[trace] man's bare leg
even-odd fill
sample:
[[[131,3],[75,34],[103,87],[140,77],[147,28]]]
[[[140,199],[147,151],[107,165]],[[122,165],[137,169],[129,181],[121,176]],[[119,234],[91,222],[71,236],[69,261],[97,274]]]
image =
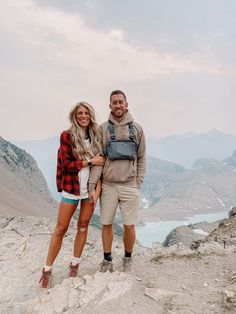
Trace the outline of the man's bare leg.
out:
[[[124,272],[129,273],[133,273],[132,262],[131,264],[132,258],[132,253],[135,242],[135,237],[136,239],[135,232],[135,226],[133,225],[124,225],[124,232],[123,236],[124,246],[125,252],[124,253],[123,262]]]
[[[105,253],[110,252],[111,252],[112,248],[113,236],[113,225],[111,224],[109,225],[103,225],[102,230],[102,238],[103,246],[103,250]]]
[[[124,228],[123,239],[125,251],[132,253],[133,249],[135,242],[136,237],[135,230],[135,226],[133,225],[123,225]]]
[[[112,256],[111,254],[113,237],[113,225],[111,224],[109,225],[103,225],[102,230],[102,240],[103,244],[104,258],[102,263],[101,264],[101,271],[104,272],[108,271],[112,272],[113,271]]]

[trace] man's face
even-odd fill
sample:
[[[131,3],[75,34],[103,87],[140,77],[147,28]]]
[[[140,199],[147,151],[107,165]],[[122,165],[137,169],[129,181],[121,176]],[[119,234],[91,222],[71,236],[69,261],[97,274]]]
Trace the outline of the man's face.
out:
[[[123,94],[115,94],[111,96],[110,108],[112,113],[115,118],[122,118],[127,111],[128,105]]]

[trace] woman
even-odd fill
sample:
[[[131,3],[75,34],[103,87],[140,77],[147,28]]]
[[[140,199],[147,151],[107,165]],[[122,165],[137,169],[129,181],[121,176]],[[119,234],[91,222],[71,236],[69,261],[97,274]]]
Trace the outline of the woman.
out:
[[[62,192],[62,196],[56,226],[50,242],[46,263],[42,271],[42,275],[39,282],[42,288],[46,288],[50,286],[52,275],[52,269],[53,263],[57,256],[60,250],[64,236],[68,228],[71,219],[80,201],[80,212],[77,224],[77,233],[74,242],[74,253],[69,266],[69,276],[74,277],[77,275],[78,269],[81,259],[81,255],[86,241],[89,222],[93,214],[94,208],[101,189],[100,182],[96,189],[96,195],[95,202],[90,201],[88,195],[88,190],[87,186],[90,169],[93,165],[104,165],[106,159],[100,155],[101,148],[99,142],[99,135],[94,110],[87,102],[79,102],[69,114],[69,118],[71,126],[68,130],[62,132],[60,140],[60,147],[58,151],[57,172],[57,188],[59,192]]]

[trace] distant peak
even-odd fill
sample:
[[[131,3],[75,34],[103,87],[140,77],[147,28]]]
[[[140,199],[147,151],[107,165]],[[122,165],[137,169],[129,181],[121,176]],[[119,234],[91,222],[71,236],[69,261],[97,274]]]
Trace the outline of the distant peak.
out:
[[[232,136],[230,137],[234,136],[232,137],[236,136],[230,133],[225,132],[221,130],[215,128],[205,133],[202,133],[202,135],[210,135],[223,136],[221,135],[226,136]]]
[[[215,128],[207,132],[205,133],[207,134],[214,134],[225,133]]]
[[[179,135],[183,138],[190,138],[194,137],[199,136],[199,133],[191,132],[193,131],[189,131],[185,133],[181,135]]]

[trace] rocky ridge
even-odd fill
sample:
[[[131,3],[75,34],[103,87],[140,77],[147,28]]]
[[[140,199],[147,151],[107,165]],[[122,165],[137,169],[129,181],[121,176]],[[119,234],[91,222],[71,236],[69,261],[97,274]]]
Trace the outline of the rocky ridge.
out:
[[[208,236],[211,231],[218,227],[219,223],[219,221],[211,223],[199,223],[193,224],[186,226],[181,226],[174,229],[168,234],[164,242],[163,241],[163,246],[167,247],[171,246],[175,244],[181,243],[188,247],[192,245],[193,241],[198,241],[203,239],[207,236]]]
[[[236,236],[236,217],[234,216],[224,221],[224,225],[220,226],[213,231],[193,250],[181,244],[176,244],[169,247],[164,247],[159,243],[154,243],[152,250],[136,245],[133,260],[133,273],[123,273],[121,260],[123,255],[123,247],[120,238],[115,237],[113,248],[115,273],[99,273],[99,264],[102,258],[102,249],[100,231],[91,227],[83,256],[78,278],[67,278],[68,266],[71,255],[74,235],[76,230],[74,220],[64,240],[62,249],[54,266],[54,275],[52,288],[45,290],[39,290],[38,284],[41,268],[44,262],[51,233],[54,227],[55,220],[36,217],[8,217],[0,216],[0,274],[1,278],[0,295],[0,312],[4,314],[37,313],[89,313],[150,313],[171,314],[175,313],[188,314],[228,313],[236,311],[236,272],[235,268],[236,248],[235,242]],[[231,239],[225,247],[221,239],[226,240]],[[221,234],[220,238],[215,236],[216,231]]]
[[[235,237],[236,223],[236,218],[235,220],[236,212],[236,207],[234,207],[228,212],[229,219],[225,219],[210,223],[204,222],[197,223],[186,226],[181,226],[174,229],[168,234],[164,242],[163,241],[163,246],[168,247],[177,244],[181,243],[188,247],[193,248],[201,242],[211,238],[214,237],[214,240],[220,242],[226,246],[229,242],[231,243]]]
[[[160,139],[154,137],[147,139],[147,144],[148,154],[155,157],[171,161],[172,162],[180,164],[190,169],[197,158],[202,157],[212,158],[217,160],[221,160],[225,158],[233,152],[236,148],[236,136],[228,134],[216,129],[210,131],[205,133],[198,133],[188,132],[184,134],[180,135],[174,135],[165,137]]]
[[[229,158],[230,162],[226,160],[222,161],[206,158],[201,158],[196,161],[193,169],[187,169],[177,164],[175,164],[149,156],[147,168],[148,170],[142,189],[142,205],[145,209],[140,212],[142,221],[152,220],[161,218],[166,220],[173,219],[184,219],[184,217],[192,216],[195,214],[200,214],[213,212],[222,212],[236,203],[236,169],[233,162],[235,154],[234,152],[231,159]]]
[[[48,189],[46,181],[38,167],[35,160],[28,153],[0,137],[0,214],[7,215],[27,215],[44,216],[49,217],[55,214],[57,205]]]

